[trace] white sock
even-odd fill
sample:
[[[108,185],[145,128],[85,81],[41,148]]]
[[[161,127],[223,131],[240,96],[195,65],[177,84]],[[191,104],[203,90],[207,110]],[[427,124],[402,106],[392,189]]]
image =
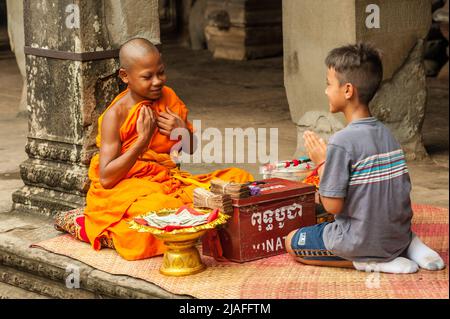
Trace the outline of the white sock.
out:
[[[414,233],[413,237],[410,245],[407,251],[407,257],[414,261],[422,268],[429,270],[442,270],[445,266],[443,259],[439,255],[438,253],[434,251],[423,243]]]
[[[354,267],[358,270],[362,271],[371,272],[375,272],[394,273],[403,274],[414,273],[418,271],[419,267],[415,262],[406,258],[402,257],[398,257],[393,260],[389,262],[353,262]]]

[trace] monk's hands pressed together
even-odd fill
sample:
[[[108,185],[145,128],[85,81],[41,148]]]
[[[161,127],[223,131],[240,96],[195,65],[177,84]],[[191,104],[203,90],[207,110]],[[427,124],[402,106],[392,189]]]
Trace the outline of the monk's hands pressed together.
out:
[[[309,131],[305,131],[303,135],[304,140],[306,149],[309,157],[316,165],[323,163],[326,159],[327,145],[323,139],[319,137],[316,133]]]
[[[158,118],[157,119],[157,125],[161,134],[169,137],[173,129],[178,128],[186,128],[186,124],[182,118],[177,114],[173,112],[167,107],[166,108],[166,112],[161,112]]]
[[[136,130],[138,134],[138,138],[137,143],[144,152],[149,145],[151,139],[156,129],[157,125],[154,113],[150,106],[143,106],[141,110],[137,121]]]

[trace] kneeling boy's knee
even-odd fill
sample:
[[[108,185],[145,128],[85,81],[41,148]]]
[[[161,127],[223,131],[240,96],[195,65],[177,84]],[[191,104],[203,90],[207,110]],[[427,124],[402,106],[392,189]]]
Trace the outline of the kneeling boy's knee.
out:
[[[288,234],[285,239],[285,243],[286,251],[291,255],[295,257],[297,257],[296,256],[291,244],[292,243],[292,239],[297,231],[298,230],[295,230]]]

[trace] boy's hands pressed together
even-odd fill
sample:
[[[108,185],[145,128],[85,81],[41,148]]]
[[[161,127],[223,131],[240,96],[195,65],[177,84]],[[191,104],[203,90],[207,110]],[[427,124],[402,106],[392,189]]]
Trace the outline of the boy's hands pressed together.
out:
[[[138,140],[137,142],[139,146],[143,148],[143,152],[147,148],[154,133],[157,125],[153,111],[149,106],[144,106],[141,110],[137,121],[136,128],[138,135]]]
[[[158,118],[157,119],[157,123],[159,130],[161,134],[169,137],[173,129],[178,128],[186,128],[186,124],[182,118],[177,114],[173,112],[166,106],[166,112],[161,112]]]
[[[316,165],[323,163],[326,159],[327,145],[323,139],[319,137],[316,133],[309,131],[305,131],[303,135],[304,140],[306,149],[309,157]]]

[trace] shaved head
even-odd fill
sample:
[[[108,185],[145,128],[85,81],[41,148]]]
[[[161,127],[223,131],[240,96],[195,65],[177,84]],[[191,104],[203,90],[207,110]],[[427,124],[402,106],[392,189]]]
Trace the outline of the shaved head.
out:
[[[162,91],[167,79],[165,72],[165,66],[163,62],[159,51],[154,44],[147,40],[142,38],[135,38],[128,41],[121,46],[119,54],[120,62],[119,77],[127,86],[129,90],[135,97],[137,96],[141,99],[158,100],[162,95]]]
[[[156,46],[146,39],[142,38],[135,38],[126,42],[121,46],[119,54],[120,63],[120,67],[129,70],[132,68],[136,61],[149,55],[154,55],[158,57],[160,56],[160,53]]]

